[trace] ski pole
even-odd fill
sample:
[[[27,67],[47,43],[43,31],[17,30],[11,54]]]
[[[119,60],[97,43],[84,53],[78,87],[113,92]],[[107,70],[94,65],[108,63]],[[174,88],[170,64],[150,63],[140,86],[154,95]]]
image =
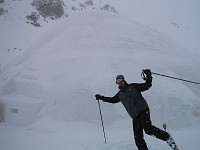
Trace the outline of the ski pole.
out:
[[[174,77],[170,76],[157,73],[152,72],[152,74],[153,74],[166,77],[174,79],[183,81],[191,83],[200,85],[200,83],[192,81],[187,80]]]
[[[105,142],[106,144],[106,138],[104,126],[102,115],[101,110],[100,103],[98,99],[98,103],[100,114],[102,125],[103,131]]]

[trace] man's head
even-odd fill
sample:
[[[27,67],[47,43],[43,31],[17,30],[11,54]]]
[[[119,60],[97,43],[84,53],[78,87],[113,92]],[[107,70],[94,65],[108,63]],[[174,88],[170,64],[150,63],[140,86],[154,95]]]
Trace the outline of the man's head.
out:
[[[125,83],[125,79],[123,75],[118,75],[116,78],[116,84],[120,85],[118,86],[123,86]]]

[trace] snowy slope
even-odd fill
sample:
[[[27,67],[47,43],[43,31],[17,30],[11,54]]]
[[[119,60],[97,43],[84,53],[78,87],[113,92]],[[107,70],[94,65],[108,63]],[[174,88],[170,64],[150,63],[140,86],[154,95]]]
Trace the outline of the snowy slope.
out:
[[[159,1],[161,0],[124,0],[122,4],[121,1],[113,0],[106,0],[122,14],[142,24],[152,28],[171,37],[172,38],[177,41],[192,52],[200,57],[200,43],[199,45],[200,37],[200,28],[199,30],[200,23],[199,14],[200,4],[200,0],[175,0],[177,1],[171,0],[165,0]]]
[[[29,20],[27,20],[27,16],[34,12],[38,12],[31,4],[32,1],[19,1],[7,0],[2,4],[0,4],[0,8],[4,9],[3,15],[0,15],[0,31],[1,35],[0,38],[1,42],[0,49],[0,62],[1,66],[3,66],[15,57],[28,49],[33,41],[41,34],[50,26],[64,18],[78,12],[88,10],[99,10],[103,8],[108,5],[108,11],[116,11],[120,14],[151,28],[156,30],[167,35],[180,43],[192,53],[198,57],[200,56],[199,51],[200,47],[199,42],[200,29],[199,28],[200,24],[199,19],[199,7],[200,5],[198,0],[189,0],[191,1],[183,0],[167,0],[163,1],[155,0],[124,0],[123,2],[114,0],[62,0],[66,3],[64,9],[65,13],[64,16],[59,19],[53,20],[49,18],[45,18],[41,16],[38,20],[38,22],[42,27],[35,27],[31,25]],[[25,38],[23,38],[25,34]]]
[[[63,21],[58,25],[51,29],[45,34],[39,38],[25,55],[14,63],[15,68],[8,66],[8,69],[3,72],[1,80],[2,90],[1,95],[23,95],[35,98],[42,99],[46,105],[47,110],[51,117],[64,120],[86,120],[91,121],[98,120],[98,116],[97,107],[93,107],[96,103],[93,96],[98,92],[112,97],[117,92],[117,88],[114,82],[116,74],[124,74],[129,82],[143,82],[140,77],[140,73],[143,68],[150,68],[154,71],[179,77],[184,73],[184,77],[189,79],[192,72],[188,71],[194,68],[199,68],[199,65],[194,58],[192,62],[185,57],[194,57],[175,42],[169,38],[157,32],[133,22],[118,15],[100,12],[89,12],[78,14]],[[189,126],[196,120],[199,120],[199,97],[182,83],[166,79],[155,77],[154,82],[154,86],[151,91],[146,94],[147,98],[152,109],[152,113],[161,112],[155,116],[154,121],[161,123],[165,121],[171,122],[173,128]],[[118,117],[122,116],[126,116],[111,105],[105,105],[106,116],[105,120],[110,123]]]
[[[63,0],[64,4],[63,8],[64,14],[60,17],[56,19],[52,19],[49,17],[42,16],[40,12],[32,4],[33,1],[20,0],[20,1],[7,0],[3,3],[0,3],[0,32],[1,34],[0,39],[1,43],[0,46],[0,66],[2,67],[22,53],[27,51],[34,41],[50,27],[65,18],[65,19],[72,14],[83,11],[92,10],[99,10],[106,11],[114,13],[118,13],[112,6],[107,3],[97,0]],[[40,25],[40,27],[36,27],[31,24],[36,23]],[[32,14],[36,14],[32,19],[28,19]],[[55,10],[54,14],[57,11]],[[36,22],[32,21],[35,20]],[[44,0],[47,1],[49,0]]]

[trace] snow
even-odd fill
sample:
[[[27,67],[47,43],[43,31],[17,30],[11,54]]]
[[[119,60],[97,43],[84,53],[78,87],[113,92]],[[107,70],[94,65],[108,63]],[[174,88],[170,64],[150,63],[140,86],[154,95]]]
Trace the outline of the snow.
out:
[[[155,0],[151,1],[147,0],[127,0],[123,3],[117,0],[106,0],[113,6],[122,14],[142,24],[152,28],[172,38],[188,49],[195,54],[199,54],[200,47],[199,42],[200,29],[199,28],[200,24],[199,17],[199,12],[200,0],[175,0],[177,1],[171,0],[163,0],[165,1]]]
[[[22,95],[15,95],[11,94],[13,95],[5,96],[1,97],[1,104],[2,102],[5,106],[3,107],[6,108],[4,112],[4,117],[6,120],[6,122],[17,125],[22,125],[22,126],[31,124],[38,120],[40,117],[40,110],[41,110],[43,106],[43,102],[41,100],[24,96]]]
[[[14,149],[27,149],[31,150],[38,149],[46,149],[53,150],[58,149],[63,150],[67,149],[86,150],[118,150],[122,149],[131,150],[137,150],[137,149],[134,143],[131,128],[131,120],[129,119],[117,122],[110,126],[106,126],[106,132],[107,142],[105,145],[103,137],[102,129],[99,121],[99,124],[94,124],[86,122],[72,122],[56,121],[52,121],[45,119],[30,126],[24,127],[18,127],[8,124],[2,124],[0,130],[1,128],[1,135],[0,137],[1,145],[5,150]],[[171,132],[179,145],[180,149],[189,149],[198,150],[199,146],[198,138],[200,133],[198,128],[179,130]],[[166,150],[170,149],[166,143],[158,140],[150,136],[145,136],[146,141],[148,144],[150,150],[159,150],[161,149]]]
[[[100,102],[102,110],[108,144],[104,144],[103,134],[100,119],[98,104],[95,99],[94,95],[98,93],[107,96],[112,96],[118,92],[115,82],[116,75],[123,74],[128,82],[144,82],[140,75],[142,69],[149,68],[156,72],[199,82],[199,51],[188,49],[172,38],[170,32],[166,35],[160,32],[161,28],[155,28],[156,24],[142,22],[140,14],[135,20],[125,13],[123,7],[116,4],[120,2],[109,1],[122,13],[117,14],[113,13],[95,10],[89,10],[82,12],[73,13],[68,17],[46,26],[36,29],[29,25],[13,20],[1,22],[1,34],[6,36],[0,36],[2,43],[1,48],[1,57],[2,65],[0,69],[0,106],[3,106],[4,118],[5,122],[0,123],[0,144],[3,150],[8,150],[12,149],[21,150],[30,150],[34,149],[41,150],[45,149],[52,150],[58,149],[95,150],[114,150],[129,149],[137,150],[134,142],[132,130],[132,121],[121,104],[111,104]],[[153,85],[151,89],[143,93],[150,107],[152,120],[153,124],[161,128],[164,122],[168,123],[168,128],[179,146],[181,150],[188,149],[197,150],[200,146],[198,139],[200,132],[199,128],[200,116],[200,100],[199,85],[195,85],[153,75]],[[150,150],[170,149],[166,143],[158,140],[150,136],[144,135]],[[10,53],[4,51],[11,47],[11,48],[18,47],[26,50]],[[19,31],[15,31],[13,27],[13,21]],[[20,35],[21,39],[11,36],[12,34],[16,35]],[[128,1],[122,5],[127,5],[132,3]],[[143,6],[144,3],[137,3],[136,7],[141,4]],[[10,44],[10,37],[12,37],[12,43]],[[19,5],[16,1],[13,4]],[[155,2],[150,6],[154,7]],[[185,41],[185,36],[181,36],[184,40]],[[169,6],[171,6],[172,1],[170,1]]]

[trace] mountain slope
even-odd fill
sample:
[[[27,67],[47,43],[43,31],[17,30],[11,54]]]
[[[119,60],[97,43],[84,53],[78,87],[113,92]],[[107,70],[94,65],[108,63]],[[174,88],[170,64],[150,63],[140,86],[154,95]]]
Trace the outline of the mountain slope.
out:
[[[98,10],[105,11],[113,13],[117,13],[116,9],[107,3],[97,0],[56,0],[58,1],[51,0],[40,0],[26,1],[22,0],[18,1],[8,0],[3,3],[0,3],[0,32],[1,34],[0,39],[1,43],[0,48],[0,66],[2,67],[11,61],[24,52],[26,52],[33,42],[50,27],[62,20],[67,18],[73,14],[76,13],[89,10]]]
[[[99,119],[99,114],[94,95],[98,93],[108,96],[113,96],[118,90],[115,84],[115,78],[117,74],[124,74],[128,82],[142,82],[140,75],[141,70],[145,68],[151,68],[153,71],[175,76],[180,77],[184,74],[184,78],[190,79],[191,73],[197,80],[197,74],[192,74],[192,70],[200,66],[193,57],[173,40],[155,31],[127,19],[117,14],[113,14],[99,11],[88,11],[83,13],[75,14],[49,30],[35,42],[28,52],[15,61],[10,66],[8,65],[1,77],[1,84],[3,99],[13,99],[17,98],[20,94],[26,96],[28,101],[29,97],[38,99],[44,103],[43,109],[46,110],[48,115],[55,119],[68,120],[95,121]],[[153,86],[150,91],[143,93],[150,106],[154,122],[161,124],[165,121],[169,122],[173,128],[187,127],[198,122],[200,115],[200,103],[198,95],[185,85],[179,81],[154,76]],[[105,122],[109,124],[122,117],[126,118],[128,117],[121,105],[111,105],[103,103],[103,110],[105,114]],[[189,56],[193,61],[187,60]],[[12,65],[16,66],[13,71]],[[19,101],[19,104],[23,102]]]
[[[177,1],[171,0],[162,0],[164,1],[156,0],[124,0],[123,2],[114,0],[108,0],[111,5],[117,9],[119,13],[130,18],[135,21],[152,28],[164,34],[169,36],[181,44],[191,52],[200,57],[199,49],[200,50],[199,38],[200,40],[200,27],[199,14],[200,0],[175,0]]]

